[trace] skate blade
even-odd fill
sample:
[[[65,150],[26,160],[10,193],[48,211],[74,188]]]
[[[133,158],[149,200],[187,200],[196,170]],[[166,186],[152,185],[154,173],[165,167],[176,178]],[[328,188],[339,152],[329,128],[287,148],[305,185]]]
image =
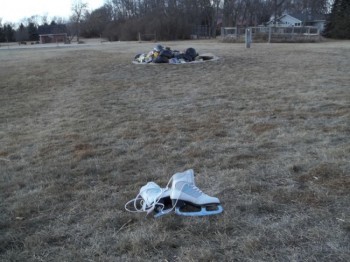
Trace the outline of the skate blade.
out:
[[[185,212],[181,211],[179,207],[177,207],[175,208],[175,212],[177,215],[186,216],[206,216],[219,214],[223,212],[223,207],[220,205],[216,206],[217,209],[215,210],[207,210],[206,207],[201,207],[201,209],[200,211],[192,212]]]

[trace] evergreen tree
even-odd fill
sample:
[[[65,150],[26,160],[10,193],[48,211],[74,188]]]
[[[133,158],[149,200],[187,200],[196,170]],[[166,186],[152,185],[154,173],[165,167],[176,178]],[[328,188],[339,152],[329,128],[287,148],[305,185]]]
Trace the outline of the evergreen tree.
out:
[[[0,42],[5,42],[6,41],[4,29],[0,23]]]
[[[20,42],[29,40],[28,33],[28,31],[26,27],[21,23],[19,27],[16,32],[16,40]]]
[[[14,30],[10,24],[4,26],[4,30],[6,42],[11,42],[15,41],[14,35],[15,31]]]
[[[1,24],[0,27],[0,42],[11,42],[15,41],[14,34],[15,36],[15,29],[14,31],[11,25],[4,24],[3,27]]]
[[[335,0],[333,4],[331,13],[328,18],[327,21],[324,33],[325,36],[331,38],[346,39],[350,39],[350,1],[348,0]]]
[[[38,41],[39,39],[38,30],[37,26],[33,23],[29,23],[27,30],[28,32],[30,42],[31,41]]]

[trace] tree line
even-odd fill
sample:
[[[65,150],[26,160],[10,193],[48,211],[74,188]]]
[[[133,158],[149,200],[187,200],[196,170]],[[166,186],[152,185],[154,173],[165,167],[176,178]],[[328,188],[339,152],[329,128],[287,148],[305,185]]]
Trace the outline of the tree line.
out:
[[[332,10],[327,20],[326,27],[324,33],[325,36],[330,38],[349,39],[350,39],[350,0],[334,0],[332,7]]]
[[[112,40],[136,40],[138,33],[147,34],[152,34],[156,33],[157,39],[162,40],[184,39],[189,38],[194,28],[201,26],[207,28],[209,35],[215,37],[219,32],[219,26],[256,26],[261,25],[269,21],[271,16],[278,17],[284,13],[307,12],[312,15],[321,14],[328,14],[331,4],[329,0],[190,0],[108,0],[103,7],[86,14],[82,27],[82,34],[86,37],[100,36],[101,35]]]
[[[272,19],[276,19],[284,13],[306,13],[310,16],[321,15],[327,15],[325,36],[336,38],[350,38],[350,0],[344,0],[190,0],[106,0],[104,5],[92,11],[88,11],[87,4],[80,0],[76,0],[72,6],[72,15],[68,21],[57,18],[50,23],[65,24],[71,35],[81,36],[89,38],[94,37],[100,37],[107,38],[112,41],[119,40],[137,40],[139,35],[156,35],[157,40],[166,40],[189,39],[195,28],[201,27],[206,29],[209,36],[215,37],[219,32],[220,27],[243,26],[241,27],[262,25]],[[40,24],[32,19],[15,29],[9,24],[2,25],[0,19],[0,42],[13,41],[34,41],[38,39],[38,28]],[[42,25],[49,25],[44,16]]]

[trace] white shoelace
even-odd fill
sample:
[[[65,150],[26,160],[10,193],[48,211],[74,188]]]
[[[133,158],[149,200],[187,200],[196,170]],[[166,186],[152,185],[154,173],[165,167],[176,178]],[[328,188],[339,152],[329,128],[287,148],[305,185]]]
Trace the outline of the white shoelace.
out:
[[[201,195],[204,194],[198,187],[193,184],[189,184],[188,182],[188,185],[190,185],[192,189],[200,193]]]
[[[156,196],[154,201],[153,202],[150,206],[147,205],[141,195],[144,191],[140,192],[135,198],[129,201],[125,204],[125,209],[126,211],[134,213],[147,212],[147,215],[153,211],[155,209],[156,205],[160,205],[162,206],[161,210],[162,212],[164,208],[164,204],[160,203],[159,202],[163,194],[169,188],[161,188],[161,189],[160,193]],[[132,202],[133,204],[134,210],[129,209],[128,207]],[[138,203],[140,206],[142,207],[138,207]]]

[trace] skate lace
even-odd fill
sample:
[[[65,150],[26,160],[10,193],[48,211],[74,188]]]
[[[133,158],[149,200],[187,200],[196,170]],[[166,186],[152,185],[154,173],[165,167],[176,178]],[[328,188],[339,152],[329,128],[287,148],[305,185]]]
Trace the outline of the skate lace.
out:
[[[152,204],[148,206],[145,202],[141,195],[144,191],[142,191],[133,199],[132,199],[125,204],[125,210],[129,211],[127,212],[138,213],[147,212],[147,215],[153,211],[155,209],[156,205],[160,205],[161,207],[160,211],[161,210],[162,212],[164,208],[164,204],[160,203],[159,202],[163,194],[168,188],[161,188],[161,189],[160,193],[156,196]],[[133,210],[129,208],[130,204],[133,204]]]
[[[165,188],[161,188],[161,192],[155,197],[155,199],[151,205],[147,206],[144,199],[143,199],[141,195],[144,191],[140,192],[134,199],[132,199],[125,204],[125,210],[129,212],[136,213],[140,213],[147,212],[146,216],[152,212],[158,204],[159,208],[159,212],[163,212],[165,214],[167,214],[174,210],[175,207],[178,201],[178,198],[176,201],[172,206],[171,208],[165,211],[164,211],[165,205],[159,202],[165,191],[169,190],[169,186],[173,179],[173,177],[171,177],[168,182]],[[133,209],[131,209],[127,206],[130,206],[132,203]],[[181,187],[183,188],[185,184]]]
[[[198,187],[193,184],[187,184],[195,191],[196,191],[201,194],[204,194]]]

